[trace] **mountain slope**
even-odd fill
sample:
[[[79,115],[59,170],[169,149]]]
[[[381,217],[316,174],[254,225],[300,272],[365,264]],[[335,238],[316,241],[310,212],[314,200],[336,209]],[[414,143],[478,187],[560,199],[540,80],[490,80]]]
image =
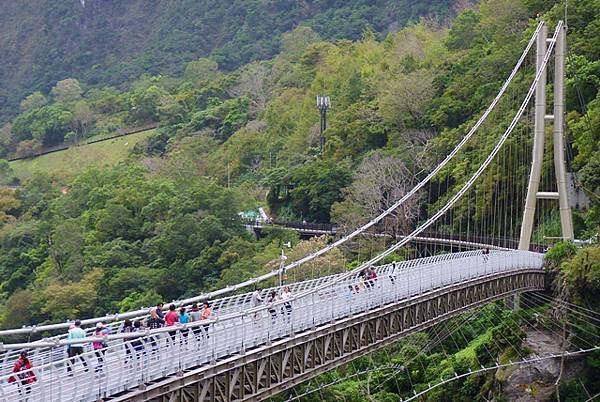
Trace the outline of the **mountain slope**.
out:
[[[309,25],[326,39],[350,38],[356,40],[367,26],[379,32],[386,32],[421,16],[432,15],[441,18],[448,14],[453,0],[428,0],[419,2],[383,0],[370,1],[364,0],[341,1],[337,0],[293,1],[240,0],[221,2],[209,0],[153,1],[133,0],[124,2],[115,0],[34,0],[26,2],[5,0],[0,2],[0,78],[0,122],[15,113],[19,101],[27,94],[37,90],[45,92],[57,81],[70,77],[77,78],[88,84],[118,85],[136,78],[143,74],[180,73],[185,62],[209,55],[225,70],[230,70],[250,61],[268,58],[278,52],[280,35],[300,24]]]

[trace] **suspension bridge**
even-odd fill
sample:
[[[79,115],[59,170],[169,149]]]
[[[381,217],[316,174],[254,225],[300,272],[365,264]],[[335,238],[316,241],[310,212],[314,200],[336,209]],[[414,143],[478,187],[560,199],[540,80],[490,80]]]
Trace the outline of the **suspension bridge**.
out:
[[[567,188],[564,148],[564,62],[567,30],[560,21],[550,38],[546,24],[539,22],[518,61],[486,110],[445,158],[388,209],[351,232],[340,236],[328,246],[261,276],[199,296],[173,302],[179,307],[210,299],[214,313],[208,320],[132,333],[120,332],[125,319],[146,320],[149,308],[83,320],[85,327],[104,321],[112,330],[112,334],[97,338],[88,328],[86,339],[67,339],[64,334],[72,323],[47,324],[0,331],[2,339],[45,336],[41,340],[1,343],[0,390],[1,400],[70,401],[239,401],[263,400],[415,333],[426,330],[494,301],[506,299],[522,293],[543,291],[546,287],[543,254],[531,246],[532,236],[543,236],[542,228],[534,232],[534,223],[551,220],[556,208],[550,203],[558,200],[561,238],[574,240]],[[382,252],[369,253],[360,265],[350,271],[288,281],[291,297],[264,303],[255,302],[281,290],[281,283],[262,290],[259,298],[244,289],[281,280],[283,273],[291,277],[302,267],[348,242],[384,232],[389,218],[422,194],[428,194],[430,204],[437,207],[405,233],[385,238],[392,242]],[[486,158],[477,162],[472,175],[459,186],[450,185],[450,161],[466,163],[460,152],[478,146],[486,148]],[[28,351],[37,381],[33,383],[9,382],[13,362],[23,350]],[[430,255],[385,264],[416,241],[440,246]],[[545,127],[553,121],[554,169],[549,177],[543,177]],[[552,58],[554,63],[554,90],[553,113],[548,115],[546,96],[547,68]],[[72,360],[65,356],[66,347],[78,345],[90,349]],[[470,373],[441,379],[439,383],[414,393],[413,398]],[[534,44],[536,49],[534,74],[524,72]],[[524,364],[541,358],[556,359],[564,354],[556,353],[547,356],[521,360]],[[91,350],[90,343],[96,341],[108,345],[100,352]],[[588,348],[564,353],[587,353],[598,348],[593,344]],[[362,275],[367,268],[373,268],[377,276]],[[491,238],[510,239],[502,242],[487,242]],[[482,209],[494,210],[494,214],[483,214]],[[434,187],[444,185],[444,195]],[[478,370],[498,369],[498,364]],[[389,366],[393,373],[404,368]],[[530,177],[525,190],[523,178]],[[507,109],[513,116],[506,122]]]

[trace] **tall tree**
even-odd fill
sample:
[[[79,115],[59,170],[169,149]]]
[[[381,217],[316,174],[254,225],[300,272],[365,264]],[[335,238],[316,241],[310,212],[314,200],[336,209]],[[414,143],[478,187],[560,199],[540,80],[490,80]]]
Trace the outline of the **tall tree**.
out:
[[[394,157],[383,155],[381,151],[376,151],[362,161],[357,169],[351,185],[343,189],[344,200],[333,205],[332,210],[332,220],[346,230],[354,228],[365,223],[371,218],[378,215],[389,208],[412,188],[415,182],[415,176],[402,160]],[[399,234],[407,233],[412,227],[414,221],[418,215],[420,197],[414,196],[394,211],[378,226],[380,230],[394,237]]]
[[[51,91],[52,96],[56,101],[63,102],[70,102],[75,101],[80,99],[83,91],[79,82],[77,79],[69,78],[64,80],[58,81]]]

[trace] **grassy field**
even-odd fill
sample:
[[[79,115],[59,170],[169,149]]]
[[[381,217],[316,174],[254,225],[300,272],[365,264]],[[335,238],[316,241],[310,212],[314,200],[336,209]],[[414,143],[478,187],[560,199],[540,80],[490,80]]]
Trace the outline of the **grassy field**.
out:
[[[86,168],[92,166],[104,167],[105,166],[112,166],[127,158],[134,145],[151,135],[155,130],[149,130],[105,141],[87,145],[77,146],[61,151],[29,159],[10,162],[10,165],[14,171],[16,176],[23,181],[30,177],[34,172],[43,171],[60,178],[67,178],[72,177]]]

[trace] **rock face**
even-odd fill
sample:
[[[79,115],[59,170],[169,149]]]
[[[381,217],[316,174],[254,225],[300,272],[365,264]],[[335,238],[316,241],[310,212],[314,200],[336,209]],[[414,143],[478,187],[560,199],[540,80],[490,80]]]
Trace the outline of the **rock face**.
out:
[[[527,365],[514,366],[498,370],[495,377],[502,382],[502,394],[507,400],[520,402],[533,401],[549,401],[554,400],[553,395],[555,391],[555,383],[560,374],[561,358],[539,360]],[[528,328],[524,331],[527,335],[523,345],[533,351],[527,358],[531,359],[552,354],[559,354],[563,352],[558,334],[550,331]],[[562,376],[562,380],[573,378],[583,367],[582,361],[574,359],[566,359]]]

